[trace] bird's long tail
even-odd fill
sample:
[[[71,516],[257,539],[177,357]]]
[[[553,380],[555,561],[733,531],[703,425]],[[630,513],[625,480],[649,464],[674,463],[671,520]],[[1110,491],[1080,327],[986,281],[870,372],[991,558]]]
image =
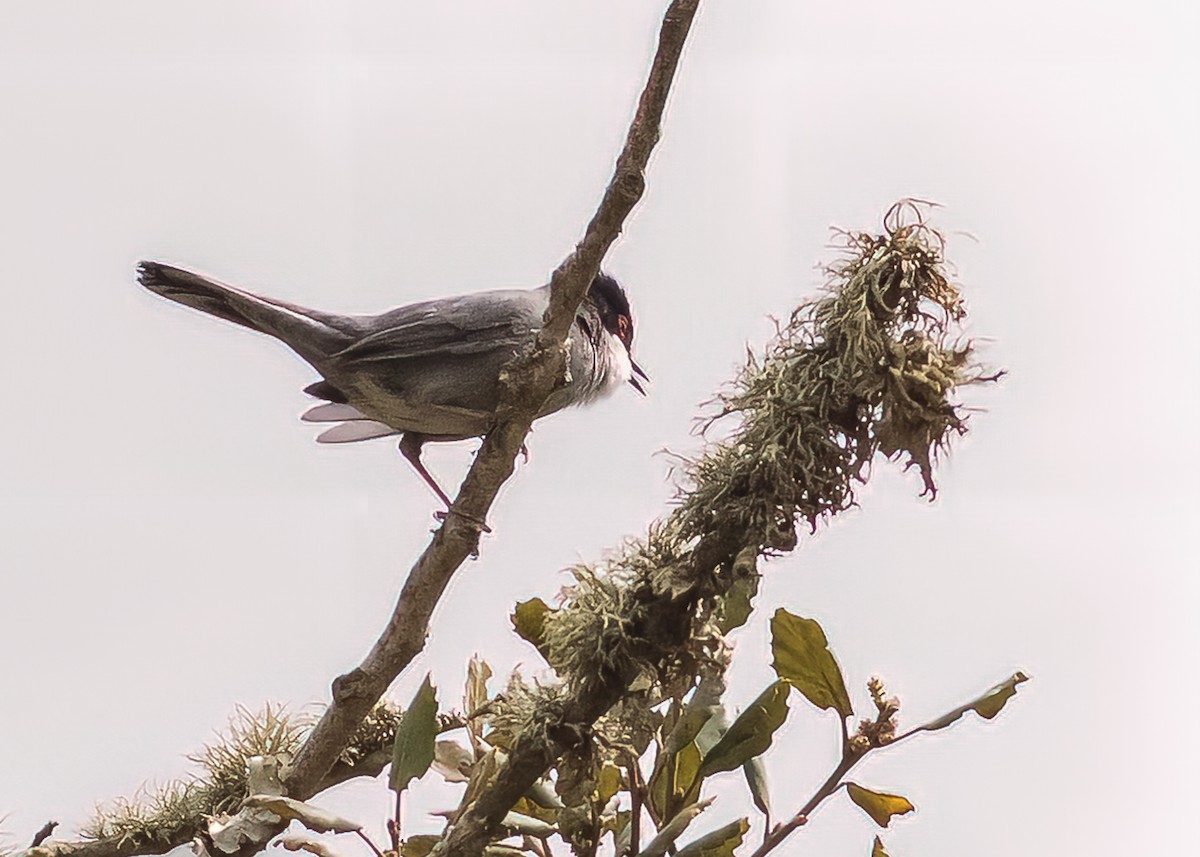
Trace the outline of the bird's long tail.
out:
[[[284,302],[256,295],[179,268],[150,261],[142,261],[138,267],[139,282],[147,289],[173,301],[280,339],[307,360],[311,362],[345,347],[354,338],[353,319],[320,312]]]

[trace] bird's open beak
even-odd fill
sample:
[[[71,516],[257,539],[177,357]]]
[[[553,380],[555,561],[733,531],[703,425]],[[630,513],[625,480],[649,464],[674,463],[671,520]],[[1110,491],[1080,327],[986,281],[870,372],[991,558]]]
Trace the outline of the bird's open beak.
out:
[[[631,377],[628,382],[636,391],[645,396],[646,392],[642,385],[637,379],[637,376],[648,382],[650,379],[643,369],[631,359],[631,365],[633,373],[636,377]]]

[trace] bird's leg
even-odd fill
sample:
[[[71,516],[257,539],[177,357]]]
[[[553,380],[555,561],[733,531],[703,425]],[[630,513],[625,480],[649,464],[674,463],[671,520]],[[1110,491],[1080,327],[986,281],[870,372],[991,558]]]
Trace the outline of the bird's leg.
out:
[[[422,447],[426,439],[424,435],[411,432],[407,432],[402,435],[399,445],[400,452],[427,484],[436,494],[446,507],[446,513],[436,513],[435,517],[443,521],[448,513],[456,514],[476,525],[484,532],[491,532],[490,528],[485,523],[469,515],[454,510],[452,502],[448,496],[429,472],[421,460]]]
[[[449,510],[452,505],[451,500],[428,471],[421,460],[421,451],[426,438],[422,435],[410,432],[402,435],[399,445],[399,451],[406,458],[416,471],[441,500]]]

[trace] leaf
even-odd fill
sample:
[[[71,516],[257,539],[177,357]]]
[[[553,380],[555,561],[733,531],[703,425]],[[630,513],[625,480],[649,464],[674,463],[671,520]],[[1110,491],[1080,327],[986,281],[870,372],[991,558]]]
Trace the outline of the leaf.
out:
[[[711,832],[694,841],[678,851],[674,857],[733,857],[736,848],[741,845],[742,841],[750,826],[747,819],[743,818]]]
[[[916,728],[912,731],[934,731],[945,728],[958,720],[967,712],[973,710],[985,719],[993,719],[1009,700],[1016,694],[1018,685],[1030,679],[1022,672],[1018,671],[1008,679],[995,685],[982,695],[973,701],[953,710],[945,715]]]
[[[474,763],[474,757],[470,750],[452,740],[436,740],[435,745],[432,766],[446,781],[452,783],[467,782]]]
[[[530,835],[539,838],[545,838],[557,832],[557,828],[552,824],[536,818],[512,811],[508,811],[501,822],[501,826],[507,830],[517,833]]]
[[[276,840],[275,845],[280,846],[290,851],[305,851],[320,857],[338,857],[337,852],[331,848],[328,842],[300,835],[285,835]]]
[[[704,777],[718,772],[732,770],[743,765],[746,761],[763,753],[770,745],[774,733],[785,720],[788,712],[787,700],[790,689],[788,683],[779,680],[770,686],[745,710],[741,713],[712,749],[705,756],[700,769],[700,776]]]
[[[699,815],[712,804],[713,800],[709,799],[686,806],[677,813],[639,853],[636,857],[662,857],[695,819]]]
[[[434,759],[436,735],[438,731],[436,691],[427,675],[396,727],[389,786],[393,791],[402,792],[413,778],[420,778],[428,770]]]
[[[893,816],[906,814],[916,809],[906,798],[896,795],[871,791],[849,781],[846,785],[848,793],[852,801],[866,812],[879,826],[886,828]]]
[[[417,834],[409,837],[401,843],[400,857],[427,857],[442,837],[438,835],[430,834]]]
[[[797,688],[810,702],[822,709],[834,709],[844,718],[851,716],[853,712],[841,671],[829,648],[825,634],[817,621],[796,616],[781,608],[776,611],[771,621],[773,665],[777,674]]]
[[[596,779],[596,800],[598,805],[602,807],[606,805],[613,796],[620,790],[623,783],[622,771],[618,767],[608,762],[604,762]]]
[[[739,553],[732,564],[733,582],[724,596],[718,603],[714,618],[719,631],[724,635],[745,624],[752,611],[752,601],[758,590],[760,576],[757,570],[757,546],[745,548]]]
[[[702,681],[668,732],[664,746],[666,752],[675,753],[688,744],[694,741],[712,717],[722,711],[719,699],[719,690]]]
[[[539,596],[529,600],[517,603],[510,618],[516,633],[522,638],[534,645],[545,659],[547,655],[544,640],[544,626],[546,617],[552,610]]]
[[[469,662],[467,672],[467,678],[464,695],[465,712],[469,717],[488,702],[487,682],[494,675],[489,663],[480,659],[477,655],[473,655]]]
[[[874,839],[871,853],[871,857],[891,857],[885,849],[881,838],[877,835]]]
[[[357,831],[361,829],[361,825],[343,818],[314,805],[278,795],[258,794],[247,797],[243,803],[243,808],[264,809],[285,820],[298,820],[311,830],[322,833],[331,831],[341,833]]]
[[[743,766],[743,770],[754,804],[765,816],[765,828],[770,829],[771,809],[764,762],[761,755],[749,759]]]
[[[659,756],[653,773],[649,782],[647,799],[658,818],[668,822],[678,812],[679,808],[689,802],[682,800],[691,790],[697,778],[702,755],[694,740],[676,753],[664,753]]]

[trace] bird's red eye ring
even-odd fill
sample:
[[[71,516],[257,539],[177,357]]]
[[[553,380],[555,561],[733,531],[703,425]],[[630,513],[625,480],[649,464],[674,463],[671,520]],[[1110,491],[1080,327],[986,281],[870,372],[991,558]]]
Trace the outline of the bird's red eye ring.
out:
[[[631,346],[632,332],[632,328],[631,321],[628,316],[622,315],[617,318],[617,336],[626,347]]]

